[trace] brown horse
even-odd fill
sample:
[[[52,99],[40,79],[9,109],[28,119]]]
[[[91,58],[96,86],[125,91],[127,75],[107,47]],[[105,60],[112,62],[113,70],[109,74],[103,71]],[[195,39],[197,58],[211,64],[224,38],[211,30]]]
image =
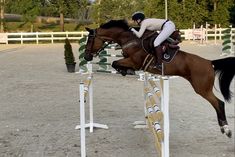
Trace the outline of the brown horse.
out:
[[[209,101],[214,108],[217,114],[218,123],[221,129],[221,132],[226,134],[229,137],[233,136],[230,129],[229,129],[225,113],[224,102],[216,97],[213,92],[213,87],[216,73],[220,74],[218,75],[220,90],[223,96],[226,101],[231,101],[231,92],[229,89],[232,80],[235,74],[235,57],[233,57],[211,61],[200,57],[196,55],[192,54],[179,50],[179,51],[171,62],[169,63],[164,62],[164,75],[177,75],[182,77],[186,79],[190,82],[196,93],[200,95],[204,98]],[[126,75],[127,70],[143,70],[143,65],[145,61],[146,63],[146,58],[149,54],[142,45],[142,40],[138,38],[129,30],[129,26],[125,20],[112,20],[102,25],[96,29],[92,29],[86,28],[89,32],[88,39],[86,46],[84,58],[88,61],[90,61],[106,46],[104,42],[114,42],[119,44],[122,48],[124,58],[113,62],[112,66],[123,75]],[[153,65],[148,65],[144,70],[154,74],[162,74],[162,72],[154,68],[153,69]]]

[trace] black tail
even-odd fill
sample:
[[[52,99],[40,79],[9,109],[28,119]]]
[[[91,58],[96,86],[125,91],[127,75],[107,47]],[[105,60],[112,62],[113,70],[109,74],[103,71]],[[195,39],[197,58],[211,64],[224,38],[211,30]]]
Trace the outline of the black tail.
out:
[[[219,85],[221,92],[223,96],[226,101],[230,102],[231,100],[232,93],[229,88],[232,80],[235,74],[235,57],[228,57],[230,58],[226,58],[212,61],[213,66],[214,64],[214,69],[216,74],[219,74]]]

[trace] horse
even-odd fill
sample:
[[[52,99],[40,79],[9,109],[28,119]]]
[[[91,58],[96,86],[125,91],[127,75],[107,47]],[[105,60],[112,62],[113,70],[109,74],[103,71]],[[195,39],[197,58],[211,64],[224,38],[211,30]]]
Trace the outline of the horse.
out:
[[[231,100],[232,94],[229,88],[232,80],[235,74],[235,57],[230,57],[221,59],[213,60],[209,60],[193,54],[185,52],[179,49],[173,60],[169,63],[163,61],[164,72],[157,69],[153,66],[153,62],[148,66],[143,67],[144,63],[149,61],[145,59],[148,58],[149,54],[143,46],[143,39],[138,38],[130,31],[128,23],[124,20],[110,20],[109,22],[102,24],[98,28],[94,29],[86,28],[89,33],[85,50],[84,60],[90,61],[102,51],[109,43],[113,42],[118,44],[121,46],[124,58],[112,62],[112,67],[125,76],[128,70],[143,70],[149,72],[153,74],[168,75],[176,75],[184,78],[189,81],[193,88],[195,92],[204,98],[212,105],[215,110],[217,115],[217,119],[221,132],[231,139],[232,133],[230,129],[226,118],[225,107],[225,102],[216,97],[213,92],[213,88],[216,75],[218,75],[219,85],[220,90],[226,102],[230,102]]]

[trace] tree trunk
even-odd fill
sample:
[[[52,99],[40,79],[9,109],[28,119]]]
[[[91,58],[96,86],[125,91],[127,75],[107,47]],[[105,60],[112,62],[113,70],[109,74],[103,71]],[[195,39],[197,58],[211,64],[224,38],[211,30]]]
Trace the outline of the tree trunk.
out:
[[[3,33],[4,31],[4,6],[5,0],[1,0],[1,4],[0,9],[1,10],[0,13],[0,32]]]
[[[64,15],[61,11],[60,13],[60,23],[61,31],[64,32]]]
[[[213,4],[214,11],[218,10],[217,9],[217,0],[215,0]]]
[[[31,24],[31,32],[35,31],[34,30],[34,26],[35,25]]]
[[[181,1],[183,2],[183,11],[185,11],[185,0]]]

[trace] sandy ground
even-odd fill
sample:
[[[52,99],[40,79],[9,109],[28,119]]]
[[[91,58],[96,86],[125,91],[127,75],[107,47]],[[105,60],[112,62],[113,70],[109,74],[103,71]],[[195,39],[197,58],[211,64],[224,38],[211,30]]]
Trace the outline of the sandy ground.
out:
[[[74,129],[79,122],[79,83],[86,77],[79,74],[72,74],[67,72],[64,62],[63,53],[64,49],[62,44],[56,44],[54,45],[0,45],[0,157],[76,157],[80,156],[80,131]],[[110,127],[108,130],[97,129],[93,134],[87,133],[87,157],[156,157],[157,155],[154,145],[153,137],[150,131],[146,129],[133,129],[132,123],[137,120],[144,120],[143,105],[143,83],[137,80],[137,77],[130,76],[124,77],[113,74],[106,74],[96,73],[94,76],[94,100],[95,122],[106,124]],[[170,151],[171,157],[234,157],[235,150],[234,137],[230,139],[220,133],[215,112],[211,105],[195,93],[188,82],[182,78],[178,78],[170,81]],[[207,45],[200,45],[186,42],[181,44],[182,50],[189,51],[208,59],[215,59],[220,58],[221,46],[211,44]],[[226,105],[227,118],[233,133],[235,135],[234,122],[235,118],[234,107],[234,98],[231,103]],[[79,45],[73,44],[74,54],[78,57],[77,50]],[[230,89],[234,91],[234,81]]]

